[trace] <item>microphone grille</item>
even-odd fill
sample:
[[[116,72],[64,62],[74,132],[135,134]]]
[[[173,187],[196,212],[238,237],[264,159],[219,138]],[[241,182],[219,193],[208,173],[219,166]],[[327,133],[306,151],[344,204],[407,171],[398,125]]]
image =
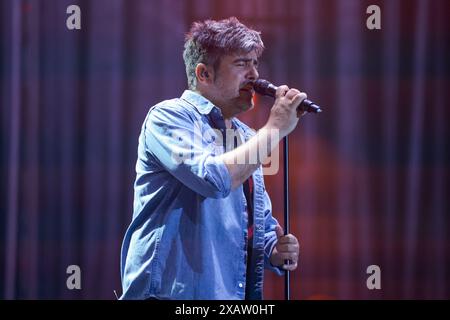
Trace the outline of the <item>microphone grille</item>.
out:
[[[259,79],[254,82],[253,87],[255,91],[256,92],[262,95],[274,96],[275,93],[272,91],[274,91],[271,87],[271,83],[268,81],[264,79]]]

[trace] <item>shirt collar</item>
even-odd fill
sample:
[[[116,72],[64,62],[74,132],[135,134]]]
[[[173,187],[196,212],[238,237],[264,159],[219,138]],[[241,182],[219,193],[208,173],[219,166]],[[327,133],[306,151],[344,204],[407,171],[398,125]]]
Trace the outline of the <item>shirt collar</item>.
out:
[[[185,90],[182,95],[181,98],[196,108],[200,114],[205,115],[209,115],[209,117],[214,123],[216,128],[222,129],[226,128],[222,114],[221,109],[216,106],[210,101],[206,98],[198,93],[191,90]],[[235,119],[233,117],[231,121],[232,123],[232,128],[235,129],[239,127]]]
[[[193,105],[199,112],[200,113],[206,115],[210,113],[214,108],[221,113],[219,108],[217,107],[211,102],[207,99],[201,95],[193,91],[189,90],[185,90],[182,95],[181,98],[182,99]]]

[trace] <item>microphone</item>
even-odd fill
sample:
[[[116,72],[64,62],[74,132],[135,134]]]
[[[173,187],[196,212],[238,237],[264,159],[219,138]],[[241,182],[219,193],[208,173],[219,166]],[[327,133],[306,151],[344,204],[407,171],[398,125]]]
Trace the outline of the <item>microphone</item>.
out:
[[[275,94],[277,89],[277,87],[268,81],[263,79],[259,79],[254,82],[253,83],[253,87],[255,91],[257,93],[275,98]],[[322,112],[322,109],[316,104],[310,100],[306,99],[304,99],[298,108],[300,108],[304,111],[309,112],[318,113]]]

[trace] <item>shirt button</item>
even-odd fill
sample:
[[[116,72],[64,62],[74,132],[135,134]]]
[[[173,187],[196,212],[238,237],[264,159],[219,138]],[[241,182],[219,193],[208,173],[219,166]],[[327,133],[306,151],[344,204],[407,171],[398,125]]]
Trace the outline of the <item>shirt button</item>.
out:
[[[242,285],[244,284],[240,283],[237,285],[241,288],[244,286]]]

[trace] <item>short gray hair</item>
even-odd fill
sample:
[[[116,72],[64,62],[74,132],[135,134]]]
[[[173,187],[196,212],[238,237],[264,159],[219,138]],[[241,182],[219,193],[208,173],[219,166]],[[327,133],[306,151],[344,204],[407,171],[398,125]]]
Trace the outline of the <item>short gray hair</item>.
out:
[[[213,66],[216,72],[220,64],[220,58],[224,55],[236,53],[247,53],[255,51],[258,57],[261,55],[264,49],[264,45],[261,39],[259,32],[249,28],[233,17],[219,21],[209,20],[201,22],[194,22],[188,34],[186,35],[184,48],[183,57],[185,63],[188,82],[188,86],[191,90],[196,88],[196,80],[195,69],[198,63],[202,63]]]

